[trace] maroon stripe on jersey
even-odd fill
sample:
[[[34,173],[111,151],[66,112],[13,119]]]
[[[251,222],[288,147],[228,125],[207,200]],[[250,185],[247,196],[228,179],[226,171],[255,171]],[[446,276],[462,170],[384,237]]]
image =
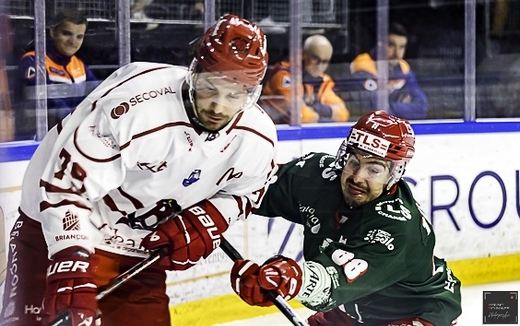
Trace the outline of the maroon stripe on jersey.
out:
[[[120,150],[122,150],[126,148],[130,145],[132,141],[145,136],[153,133],[163,129],[179,126],[184,126],[189,127],[193,129],[193,127],[191,124],[184,122],[171,122],[143,132],[137,134],[132,136],[130,141],[129,141],[121,146],[120,145]]]
[[[274,142],[268,137],[249,127],[240,126],[236,126],[235,129],[243,130],[254,133],[255,134],[269,142],[274,148]]]
[[[116,160],[117,159],[121,156],[121,154],[117,154],[109,158],[104,159],[96,158],[93,157],[88,155],[80,149],[79,145],[77,143],[77,133],[79,128],[77,128],[74,133],[73,141],[76,148],[81,155],[90,160],[99,163],[104,163]]]
[[[90,210],[92,209],[76,201],[63,200],[58,203],[54,204],[48,203],[50,202],[44,201],[40,202],[40,212],[42,212],[47,209],[50,208],[56,208],[58,207],[72,205],[78,207],[76,208],[84,209],[91,211]]]
[[[61,193],[76,194],[81,195],[81,194],[86,192],[86,191],[83,185],[81,189],[77,191],[76,191],[71,188],[66,189],[64,188],[58,187],[47,182],[43,180],[40,180],[40,187],[44,187],[45,191],[51,193]]]
[[[240,212],[238,216],[239,216],[243,215],[246,219],[252,210],[252,206],[248,200],[245,206],[246,210],[245,212],[243,209],[244,205],[242,199],[242,197],[233,195],[232,197],[234,198],[236,202]]]
[[[274,142],[268,137],[267,137],[253,129],[248,127],[238,126],[238,122],[239,122],[243,114],[243,111],[241,111],[237,116],[237,117],[231,126],[227,131],[227,135],[228,134],[234,129],[236,129],[245,130],[253,133],[268,141],[273,146],[274,146]]]
[[[112,198],[108,195],[106,195],[102,199],[106,206],[110,208],[111,211],[115,212],[119,212],[122,216],[126,216],[128,214],[124,211],[119,210],[116,204]]]
[[[123,81],[118,84],[112,88],[108,90],[97,100],[93,102],[91,111],[92,111],[96,108],[96,104],[98,100],[106,96],[107,95],[116,88],[129,81],[141,75],[146,74],[153,71],[162,69],[169,68],[170,67],[165,66],[163,67],[158,67],[146,70],[139,73],[130,77]]]
[[[226,134],[228,134],[234,129],[235,129],[243,114],[243,111],[242,111],[238,113],[236,118],[233,122],[233,123],[230,127],[226,132]]]
[[[130,195],[121,189],[121,187],[120,186],[117,190],[121,193],[122,196],[126,198],[133,204],[136,209],[139,209],[144,208],[144,205],[136,198]]]

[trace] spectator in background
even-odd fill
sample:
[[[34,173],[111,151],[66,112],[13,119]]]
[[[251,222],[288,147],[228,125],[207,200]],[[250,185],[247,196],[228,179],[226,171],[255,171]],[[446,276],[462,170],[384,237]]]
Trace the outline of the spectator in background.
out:
[[[98,85],[97,79],[86,64],[75,55],[82,45],[87,27],[87,19],[83,12],[72,9],[66,9],[56,14],[49,29],[49,37],[46,44],[46,68],[48,128],[51,128],[67,115],[72,112],[88,93]],[[18,98],[20,102],[15,113],[16,139],[21,140],[34,138],[36,127],[36,117],[34,101],[40,93],[36,91],[36,74],[35,51],[32,49],[24,54],[19,65],[19,74],[21,78],[21,83],[18,88]]]
[[[333,52],[333,47],[327,38],[322,35],[312,35],[305,40],[302,53],[303,67],[302,79],[303,83],[303,105],[301,109],[301,123],[326,122],[346,122],[350,115],[343,100],[334,92],[335,83],[329,75],[324,73],[328,66]],[[271,117],[276,124],[290,123],[291,91],[290,65],[288,61],[281,61],[271,68],[266,79],[260,103],[262,107]]]
[[[425,95],[420,88],[416,80],[415,75],[411,69],[409,64],[403,59],[405,53],[408,40],[408,34],[405,28],[401,24],[393,23],[389,25],[388,46],[388,65],[389,69],[388,76],[388,103],[383,107],[377,108],[377,91],[378,87],[377,80],[378,74],[376,64],[377,55],[375,46],[370,52],[361,54],[356,57],[351,64],[350,71],[354,81],[351,91],[357,92],[359,103],[357,104],[367,112],[371,110],[384,110],[393,115],[407,119],[422,119],[426,118],[427,110],[427,100]]]
[[[145,11],[146,7],[147,7],[154,1],[152,0],[131,0],[130,3],[131,18],[139,20],[143,20],[145,21],[152,20],[146,15]],[[152,30],[158,27],[160,25],[159,24],[151,22],[149,22],[146,26],[146,30]]]

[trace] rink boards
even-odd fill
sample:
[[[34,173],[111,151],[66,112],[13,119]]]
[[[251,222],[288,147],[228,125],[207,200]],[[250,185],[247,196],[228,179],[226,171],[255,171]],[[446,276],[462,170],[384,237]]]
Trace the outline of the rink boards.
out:
[[[414,194],[432,223],[437,236],[436,255],[445,258],[455,273],[465,285],[520,279],[520,158],[520,122],[516,121],[488,122],[413,123],[417,135],[416,153],[405,174]],[[189,271],[169,274],[167,282],[172,308],[172,324],[208,325],[257,314],[264,314],[269,310],[244,306],[232,293],[229,283],[229,270],[232,263],[222,251],[218,250]],[[253,215],[246,222],[238,222],[226,233],[226,237],[244,256],[260,262],[275,254],[282,254],[301,260],[301,227],[279,219],[269,219]],[[281,163],[312,151],[334,154],[350,128],[350,124],[332,125],[308,125],[301,127],[278,127],[279,145],[277,161]],[[22,178],[29,159],[38,143],[0,144],[0,205],[5,217],[4,246],[17,213]]]

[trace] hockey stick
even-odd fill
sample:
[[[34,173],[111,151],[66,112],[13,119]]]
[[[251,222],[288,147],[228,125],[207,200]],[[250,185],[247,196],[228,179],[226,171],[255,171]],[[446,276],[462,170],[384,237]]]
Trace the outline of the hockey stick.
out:
[[[274,291],[265,291],[265,294],[292,324],[296,326],[308,326],[308,323],[300,317],[281,295],[278,294]],[[221,237],[221,242],[220,247],[226,254],[230,258],[234,261],[239,260],[243,260],[242,256],[225,238]]]
[[[145,269],[153,264],[161,258],[167,254],[166,248],[162,247],[153,251],[149,257],[143,260],[132,267],[125,272],[119,275],[109,284],[100,291],[96,296],[96,300],[98,301],[102,299],[107,295],[112,292],[127,281]],[[72,326],[71,321],[71,316],[69,310],[65,310],[58,314],[57,318],[46,326]]]

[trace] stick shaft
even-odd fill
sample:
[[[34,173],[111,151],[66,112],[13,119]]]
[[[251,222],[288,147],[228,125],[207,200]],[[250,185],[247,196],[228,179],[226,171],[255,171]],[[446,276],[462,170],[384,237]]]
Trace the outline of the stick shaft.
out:
[[[116,289],[134,276],[153,264],[165,255],[165,248],[159,248],[152,252],[150,256],[137,264],[125,272],[116,277],[108,286],[104,288],[97,294],[96,298],[98,301]]]
[[[273,291],[265,291],[264,293],[292,324],[296,326],[308,326],[308,323],[299,316],[283,297]],[[221,237],[221,243],[220,247],[226,254],[230,258],[234,261],[239,260],[243,260],[242,256],[225,238]]]

